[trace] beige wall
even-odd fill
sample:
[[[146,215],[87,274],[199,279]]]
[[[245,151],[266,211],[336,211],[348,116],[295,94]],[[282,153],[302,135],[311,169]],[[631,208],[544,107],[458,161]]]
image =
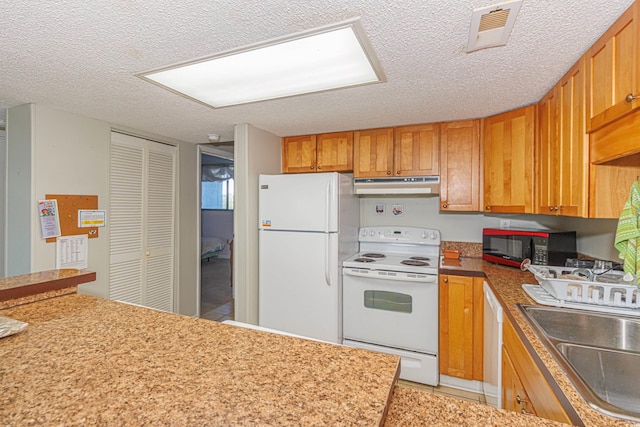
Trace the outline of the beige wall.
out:
[[[593,257],[613,260],[617,260],[617,253],[613,247],[613,240],[618,220],[604,219],[589,219],[540,215],[486,215],[482,213],[440,213],[439,208],[439,197],[435,196],[398,197],[394,196],[369,196],[360,198],[361,208],[361,226],[403,225],[434,228],[440,230],[443,240],[450,241],[482,242],[482,228],[499,228],[501,218],[510,220],[512,228],[522,227],[531,228],[546,228],[568,230],[575,230],[578,236],[577,247],[578,252]],[[395,216],[391,214],[391,209],[394,204],[403,204],[403,216]],[[377,215],[375,209],[376,204],[385,204],[386,210],[385,215]]]
[[[258,175],[263,174],[276,174],[281,172],[280,152],[281,148],[281,138],[250,125],[236,125],[234,141],[235,208],[234,213],[234,255],[233,272],[235,292],[235,320],[254,324],[258,323]]]
[[[28,174],[31,180],[29,190],[25,190],[26,217],[30,219],[25,225],[8,217],[8,230],[15,230],[17,236],[14,240],[17,245],[26,246],[30,267],[29,271],[7,273],[12,275],[55,268],[55,243],[47,243],[42,239],[36,208],[37,200],[44,198],[46,193],[98,195],[99,209],[107,209],[107,223],[109,208],[109,150],[112,127],[109,123],[35,104],[16,107],[14,115],[10,108],[8,116],[8,129],[12,124],[12,117],[28,122],[24,127],[22,138],[12,139],[10,133],[7,138],[8,153],[13,144],[26,152],[25,143],[31,150],[29,171],[24,168],[14,173]],[[199,267],[199,255],[197,227],[199,212],[197,201],[197,147],[192,144],[169,140],[156,135],[143,135],[130,129],[125,131],[178,146],[177,221],[177,257],[176,261],[177,295],[176,305],[179,313],[193,316],[197,315],[197,271]],[[97,281],[80,286],[80,292],[102,297],[108,296],[109,234],[108,227],[99,229],[100,237],[89,240],[89,269],[97,273]]]

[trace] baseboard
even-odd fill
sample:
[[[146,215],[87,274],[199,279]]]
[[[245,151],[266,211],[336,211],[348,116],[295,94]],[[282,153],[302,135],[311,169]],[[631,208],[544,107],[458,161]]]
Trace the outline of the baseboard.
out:
[[[467,380],[449,376],[440,374],[440,385],[472,392],[480,394],[484,394],[483,387],[483,382],[474,380]]]

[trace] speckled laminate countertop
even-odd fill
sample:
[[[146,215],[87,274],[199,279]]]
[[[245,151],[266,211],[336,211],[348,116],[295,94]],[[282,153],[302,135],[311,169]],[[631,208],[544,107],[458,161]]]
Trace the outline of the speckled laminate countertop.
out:
[[[531,273],[522,271],[516,268],[503,266],[483,261],[481,258],[462,258],[458,260],[442,260],[440,268],[440,274],[463,275],[480,277],[486,276],[505,310],[505,314],[511,320],[520,336],[526,340],[525,344],[529,344],[561,391],[575,410],[586,426],[636,426],[640,424],[609,417],[589,407],[576,390],[562,368],[558,365],[520,313],[515,304],[537,304],[523,292],[521,285],[527,283],[538,283]]]
[[[4,278],[0,278],[0,309],[41,300],[60,295],[75,293],[79,284],[90,282],[96,280],[96,273],[87,270],[67,269],[61,269],[57,270],[49,270]]]
[[[143,308],[83,295],[71,294],[0,310],[0,315],[30,323],[26,331],[0,340],[0,424],[12,426],[29,425],[294,425],[298,426],[381,425],[399,372],[399,358],[366,351],[247,329]]]

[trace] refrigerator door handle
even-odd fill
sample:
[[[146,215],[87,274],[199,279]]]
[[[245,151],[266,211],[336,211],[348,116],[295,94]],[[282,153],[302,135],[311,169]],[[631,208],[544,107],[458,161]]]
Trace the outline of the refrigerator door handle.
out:
[[[331,247],[330,234],[326,232],[325,237],[325,281],[328,286],[332,286],[331,273]]]

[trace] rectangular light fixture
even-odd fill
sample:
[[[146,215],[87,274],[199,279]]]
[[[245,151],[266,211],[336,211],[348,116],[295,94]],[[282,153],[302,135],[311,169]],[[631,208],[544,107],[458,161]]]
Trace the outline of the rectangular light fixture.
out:
[[[192,61],[142,73],[139,77],[187,97],[215,108],[324,91],[384,81],[384,75],[357,19],[241,48]]]

